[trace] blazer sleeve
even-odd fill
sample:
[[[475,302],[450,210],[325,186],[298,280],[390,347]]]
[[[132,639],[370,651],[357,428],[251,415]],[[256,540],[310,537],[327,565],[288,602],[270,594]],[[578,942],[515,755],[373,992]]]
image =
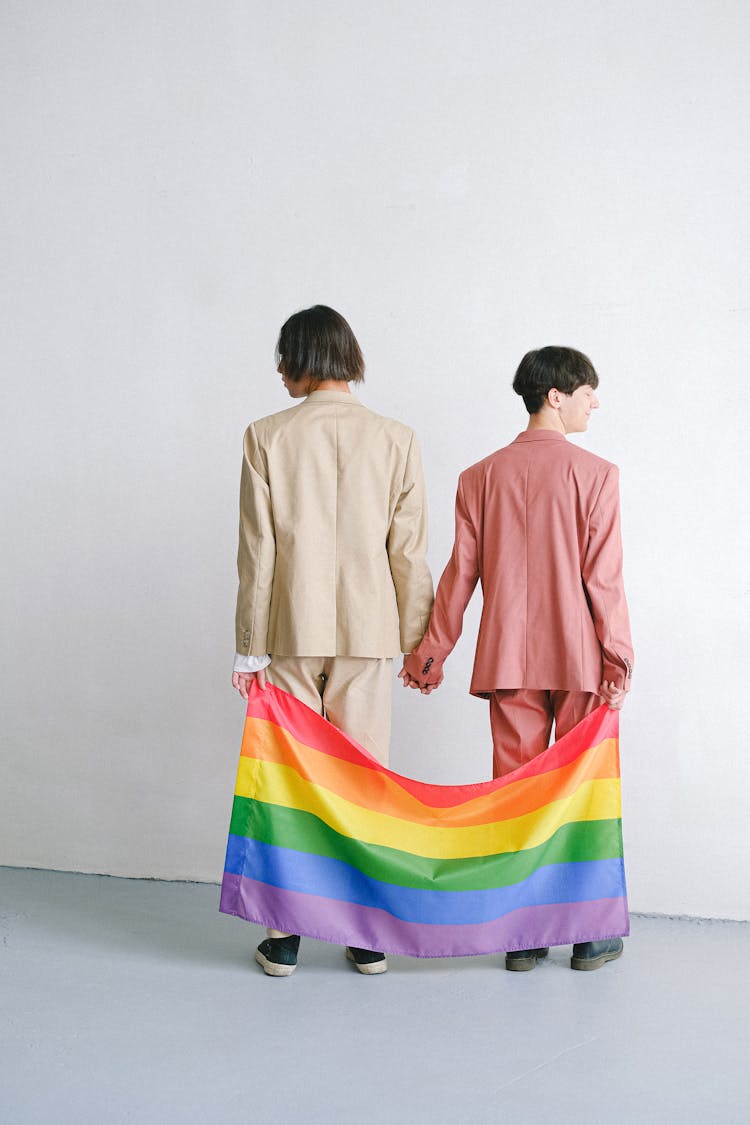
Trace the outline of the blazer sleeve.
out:
[[[237,561],[239,582],[236,612],[236,653],[246,655],[265,655],[268,650],[268,632],[276,553],[275,533],[270,491],[265,464],[258,442],[255,426],[251,425],[245,433],[240,489],[240,509],[239,542]]]
[[[423,682],[440,683],[443,677],[442,672],[443,663],[455,646],[462,632],[464,614],[479,578],[479,550],[476,530],[466,501],[462,478],[459,478],[455,510],[455,538],[451,557],[439,582],[429,626],[423,640],[405,662],[406,669],[412,677]]]
[[[583,583],[588,597],[597,637],[601,646],[604,680],[613,681],[620,688],[629,690],[634,658],[622,571],[622,549],[620,525],[619,472],[616,466],[611,466],[605,476],[590,517],[588,540],[582,566]]]
[[[419,447],[416,436],[412,434],[406,458],[403,481],[391,520],[386,546],[398,609],[401,652],[410,652],[422,637],[428,624],[434,594],[432,579],[426,560],[428,540],[428,525],[425,486]]]

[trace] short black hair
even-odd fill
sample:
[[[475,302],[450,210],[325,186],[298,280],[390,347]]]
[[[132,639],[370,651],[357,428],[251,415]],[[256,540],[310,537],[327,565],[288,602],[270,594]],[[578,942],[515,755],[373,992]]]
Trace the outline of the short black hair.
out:
[[[570,395],[581,386],[587,385],[595,389],[598,385],[599,378],[589,358],[582,353],[569,347],[549,346],[537,350],[529,351],[522,359],[515,374],[512,386],[515,392],[522,396],[529,414],[535,414],[541,409],[550,390],[556,387],[562,394]]]
[[[276,348],[276,366],[283,365],[283,372],[287,379],[296,382],[308,374],[316,383],[327,380],[363,382],[365,365],[359,345],[349,324],[341,314],[326,305],[316,305],[292,315],[282,326]]]

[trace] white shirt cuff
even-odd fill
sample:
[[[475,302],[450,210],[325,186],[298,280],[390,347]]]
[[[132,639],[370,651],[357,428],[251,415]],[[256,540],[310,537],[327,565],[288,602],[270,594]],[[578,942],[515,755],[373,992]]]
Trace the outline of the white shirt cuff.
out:
[[[270,655],[256,656],[258,655],[245,655],[236,653],[234,663],[233,671],[248,674],[253,674],[266,667],[271,663],[271,659]]]

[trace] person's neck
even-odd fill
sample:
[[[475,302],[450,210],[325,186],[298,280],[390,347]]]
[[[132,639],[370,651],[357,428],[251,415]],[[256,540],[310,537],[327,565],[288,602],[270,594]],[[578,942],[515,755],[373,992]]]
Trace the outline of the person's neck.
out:
[[[535,414],[530,415],[527,431],[540,430],[548,430],[567,435],[559,413],[546,407]]]
[[[351,394],[351,390],[348,383],[340,380],[324,380],[316,384],[310,386],[308,393],[312,393],[316,391],[337,391],[343,393],[347,393]]]

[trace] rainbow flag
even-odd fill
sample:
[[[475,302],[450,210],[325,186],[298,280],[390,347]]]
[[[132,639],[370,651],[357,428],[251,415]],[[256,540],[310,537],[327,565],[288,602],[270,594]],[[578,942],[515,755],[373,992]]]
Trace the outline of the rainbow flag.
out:
[[[380,765],[359,745],[291,695],[272,687],[252,690],[247,709],[219,909],[269,927],[337,943],[420,957],[457,956],[562,944],[625,935],[629,929],[622,847],[617,713],[602,706],[535,760],[502,779],[460,786],[439,786],[405,778]]]

